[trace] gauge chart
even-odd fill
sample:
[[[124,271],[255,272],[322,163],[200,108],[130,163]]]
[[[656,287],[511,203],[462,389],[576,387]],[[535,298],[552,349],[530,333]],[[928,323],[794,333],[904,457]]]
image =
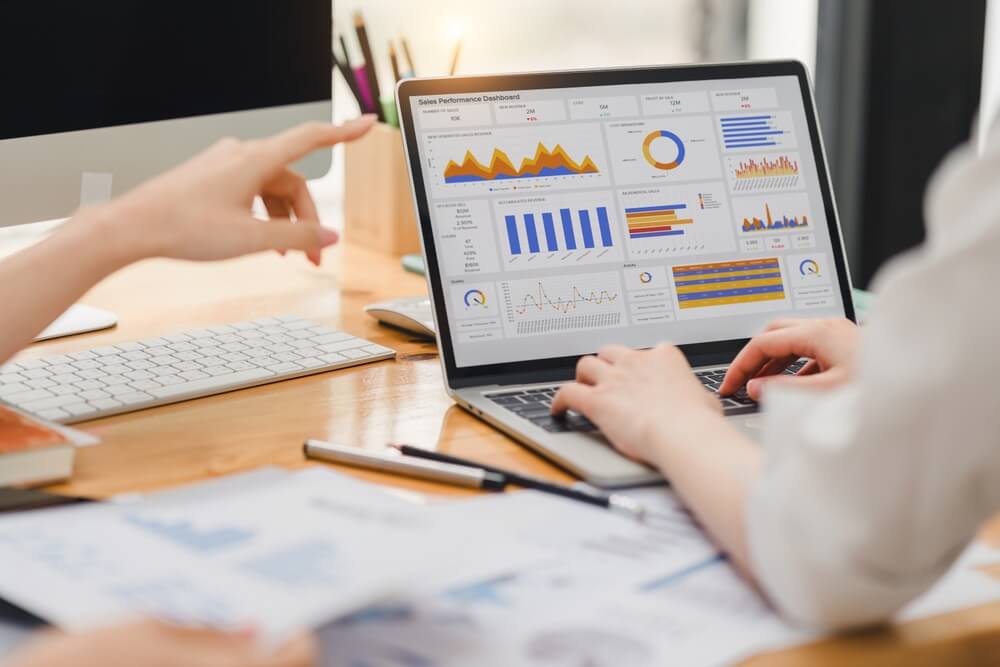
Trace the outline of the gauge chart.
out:
[[[527,336],[579,330],[590,330],[621,326],[625,321],[625,305],[620,278],[616,271],[576,275],[505,281],[500,284],[505,329],[510,336]]]

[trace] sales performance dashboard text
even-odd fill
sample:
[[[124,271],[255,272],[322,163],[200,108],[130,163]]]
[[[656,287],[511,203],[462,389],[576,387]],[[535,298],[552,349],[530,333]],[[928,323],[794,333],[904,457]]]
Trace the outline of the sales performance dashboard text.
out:
[[[460,367],[586,354],[612,342],[639,348],[665,341],[680,344],[746,338],[758,333],[770,320],[783,316],[844,316],[844,310],[817,168],[798,79],[786,77],[515,91],[412,97],[411,103],[456,362]]]

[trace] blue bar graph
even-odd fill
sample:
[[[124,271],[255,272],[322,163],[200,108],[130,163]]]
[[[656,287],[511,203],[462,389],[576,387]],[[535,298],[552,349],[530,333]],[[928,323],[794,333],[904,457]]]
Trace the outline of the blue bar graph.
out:
[[[720,119],[724,144],[727,149],[776,146],[782,143],[781,136],[790,133],[777,127],[777,118],[773,115],[768,114],[764,115],[726,117]]]
[[[573,227],[570,209],[562,208],[560,212],[567,250],[576,250],[577,246]]]
[[[518,215],[504,215],[508,246],[512,257],[524,254],[552,253],[585,249],[612,248],[615,244],[611,220],[607,207],[601,206],[593,209],[578,209],[575,221],[572,209],[566,208],[559,209],[558,217],[561,224],[557,225],[556,214],[552,211],[525,213]],[[595,213],[599,236],[600,247],[593,226],[593,217]],[[583,249],[578,244],[578,239],[582,239]],[[540,236],[544,233],[544,249]],[[541,217],[541,231],[537,222]]]
[[[552,213],[546,212],[542,214],[543,224],[545,232],[547,248],[551,253],[559,250],[558,246],[553,217]]]
[[[525,230],[527,235],[528,247],[530,253],[537,253],[540,251],[536,226],[535,225],[535,219],[533,214],[525,214],[524,216]]]
[[[602,242],[603,247],[612,247],[612,238],[609,220],[606,208],[604,207],[598,207],[597,212]]]
[[[595,248],[593,232],[590,222],[589,210],[580,210],[578,213],[579,215],[581,231],[583,238],[583,243],[586,248]]]
[[[521,247],[517,229],[516,220],[515,216],[507,215],[505,218],[509,245],[510,251],[512,255],[521,255]]]

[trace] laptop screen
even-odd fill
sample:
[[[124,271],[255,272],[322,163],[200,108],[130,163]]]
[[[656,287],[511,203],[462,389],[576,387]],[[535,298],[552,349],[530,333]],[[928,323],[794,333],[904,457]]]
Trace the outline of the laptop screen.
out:
[[[678,345],[751,338],[775,318],[845,316],[845,312],[831,233],[799,80],[795,75],[750,78],[412,96],[409,102],[456,367],[502,364],[592,353],[610,342],[641,348],[667,341]]]

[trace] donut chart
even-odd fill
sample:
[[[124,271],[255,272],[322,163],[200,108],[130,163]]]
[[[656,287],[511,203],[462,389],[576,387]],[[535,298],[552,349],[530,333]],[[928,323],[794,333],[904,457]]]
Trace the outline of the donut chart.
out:
[[[686,154],[686,150],[683,141],[675,134],[667,130],[656,130],[647,135],[643,144],[643,155],[646,161],[652,166],[657,169],[664,170],[673,170],[680,166],[683,162]],[[673,142],[676,147],[677,154],[675,159],[670,162],[663,162],[656,160],[652,154],[651,148],[654,142],[662,138]]]

